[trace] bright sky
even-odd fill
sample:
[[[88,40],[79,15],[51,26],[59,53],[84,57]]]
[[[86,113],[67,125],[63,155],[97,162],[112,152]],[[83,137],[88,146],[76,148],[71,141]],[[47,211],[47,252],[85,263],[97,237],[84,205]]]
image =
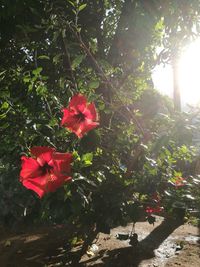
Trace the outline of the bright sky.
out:
[[[200,39],[199,39],[193,43],[185,49],[180,59],[179,66],[179,82],[181,93],[181,98],[182,106],[185,106],[187,104],[196,105],[200,103]],[[154,71],[152,75],[153,81],[156,88],[162,93],[167,95],[171,97],[173,96],[173,78],[172,69],[170,65],[159,65]]]

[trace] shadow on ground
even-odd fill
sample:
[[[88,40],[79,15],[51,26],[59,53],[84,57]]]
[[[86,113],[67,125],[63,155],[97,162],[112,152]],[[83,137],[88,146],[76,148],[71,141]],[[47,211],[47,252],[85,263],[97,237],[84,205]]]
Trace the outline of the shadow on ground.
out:
[[[38,230],[32,231],[29,233],[24,234],[12,235],[7,234],[6,239],[5,237],[1,240],[0,245],[0,267],[34,267],[55,266],[60,262],[60,266],[64,266],[66,259],[66,251],[69,250],[69,244],[65,241],[70,239],[70,234],[73,233],[72,228],[71,231],[65,227],[61,226],[55,227],[45,227]]]
[[[75,257],[78,250],[74,252],[70,251],[70,247],[66,240],[69,240],[70,236],[74,233],[74,230],[62,226],[58,227],[40,229],[40,231],[33,232],[26,234],[22,234],[14,236],[8,236],[0,242],[0,259],[1,267],[40,267],[69,266],[73,267],[71,264],[71,259]],[[116,249],[102,250],[100,251],[98,256],[86,260],[77,265],[81,267],[86,266],[92,266],[99,267],[103,266],[130,267],[137,267],[144,259],[150,259],[154,257],[154,250],[158,248],[163,241],[177,228],[183,223],[179,220],[168,219],[161,222],[147,237],[142,240],[134,247],[128,246]],[[99,264],[98,258],[101,260]]]
[[[178,220],[166,219],[158,226],[145,238],[139,242],[137,246],[131,247],[132,246],[112,250],[107,252],[104,257],[104,251],[101,251],[101,254],[94,258],[90,259],[86,261],[80,266],[84,266],[89,263],[93,266],[97,267],[106,266],[110,267],[111,266],[122,267],[126,266],[127,267],[136,267],[144,260],[150,259],[154,257],[154,250],[158,248],[163,241],[170,235],[171,235],[173,231],[183,224],[182,220]],[[94,263],[101,258],[102,263]]]

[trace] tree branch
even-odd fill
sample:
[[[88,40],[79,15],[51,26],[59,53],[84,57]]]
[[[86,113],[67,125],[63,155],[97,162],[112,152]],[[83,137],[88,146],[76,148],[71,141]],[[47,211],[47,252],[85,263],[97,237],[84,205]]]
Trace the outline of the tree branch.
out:
[[[62,38],[65,50],[65,54],[67,59],[68,64],[68,68],[70,75],[71,78],[74,86],[77,91],[77,85],[75,77],[71,66],[71,62],[70,55],[68,49],[67,41],[65,35],[66,34],[62,34]]]
[[[90,51],[83,41],[81,36],[79,32],[78,33],[74,31],[75,30],[71,28],[71,29],[75,35],[79,42],[80,46],[89,57],[92,61],[96,69],[100,75],[100,76],[115,95],[122,106],[124,106],[130,118],[135,122],[138,133],[143,135],[143,136],[145,135],[145,131],[136,118],[132,113],[127,106],[125,106],[123,102],[119,96],[117,92],[117,87],[116,89],[107,77],[102,69],[99,65],[95,58]]]

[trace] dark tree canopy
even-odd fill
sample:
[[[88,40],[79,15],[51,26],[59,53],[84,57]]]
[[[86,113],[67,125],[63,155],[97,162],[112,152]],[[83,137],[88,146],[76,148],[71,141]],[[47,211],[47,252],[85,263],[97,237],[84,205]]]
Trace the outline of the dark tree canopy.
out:
[[[139,215],[138,208],[152,201],[152,195],[156,193],[162,198],[162,204],[168,211],[175,200],[185,203],[189,202],[187,196],[195,192],[193,186],[186,188],[186,191],[177,191],[172,185],[176,184],[177,177],[189,177],[187,182],[193,185],[190,164],[194,159],[195,151],[192,146],[193,114],[174,112],[173,103],[154,89],[151,76],[151,72],[159,63],[176,62],[182,47],[199,36],[200,1],[196,0],[127,0],[123,1],[93,0],[78,1],[68,0],[13,0],[3,0],[0,4],[0,105],[1,109],[0,188],[1,197],[0,202],[0,220],[7,224],[12,224],[21,220],[57,222],[71,220],[91,227],[97,224],[97,230],[107,232],[116,224],[123,224],[130,220],[137,221]],[[73,172],[73,182],[50,194],[40,201],[33,192],[27,190],[19,183],[20,159],[21,155],[29,155],[29,149],[33,146],[48,146],[57,148],[61,152],[72,151],[74,157]],[[60,126],[62,108],[67,106],[70,98],[77,93],[85,95],[94,102],[100,115],[100,127],[90,132],[78,141],[73,134]]]

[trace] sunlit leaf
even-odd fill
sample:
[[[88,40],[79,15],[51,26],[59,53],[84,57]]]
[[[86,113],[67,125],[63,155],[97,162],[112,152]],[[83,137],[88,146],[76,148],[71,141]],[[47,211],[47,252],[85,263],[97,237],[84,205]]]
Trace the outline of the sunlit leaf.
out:
[[[83,4],[77,8],[79,9],[77,10],[81,11],[88,5],[86,4]]]

